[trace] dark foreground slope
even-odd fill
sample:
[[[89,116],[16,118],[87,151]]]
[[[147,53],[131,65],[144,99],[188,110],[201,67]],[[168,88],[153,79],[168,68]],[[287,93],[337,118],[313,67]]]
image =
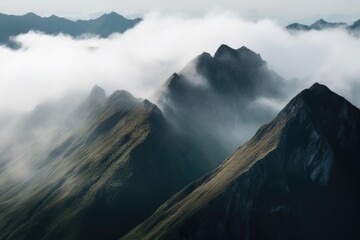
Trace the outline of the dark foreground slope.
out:
[[[95,87],[91,95],[67,117],[57,123],[54,119],[63,117],[65,113],[62,108],[48,107],[40,107],[25,117],[18,126],[20,131],[13,130],[11,135],[16,139],[9,138],[9,145],[2,139],[0,147],[1,151],[0,178],[0,239],[116,239],[122,236],[152,213],[163,202],[174,193],[205,172],[198,166],[196,154],[188,152],[186,143],[173,132],[158,108],[147,100],[137,99],[125,91],[117,91],[107,98],[102,89]],[[202,167],[206,168],[206,163],[201,163]]]
[[[222,161],[226,157],[255,132],[258,127],[272,119],[278,111],[262,103],[261,100],[280,101],[287,89],[287,83],[278,75],[269,69],[260,55],[245,47],[234,49],[222,44],[213,56],[208,53],[203,53],[190,62],[185,68],[178,73],[173,74],[164,85],[157,102],[168,120],[183,134],[199,149],[203,149],[212,160],[214,168],[218,166]]]
[[[141,21],[141,19],[127,19],[113,12],[112,13],[103,15],[96,19],[72,21],[65,18],[57,17],[58,16],[42,17],[38,16],[33,13],[29,13],[22,16],[0,14],[0,44],[8,43],[10,37],[11,37],[26,33],[30,31],[39,31],[48,34],[57,34],[61,33],[76,37],[86,34],[97,35],[104,38],[114,33],[122,33],[131,28]]]
[[[174,196],[164,204],[148,219],[129,233],[122,239],[360,239],[360,174],[360,110],[322,85],[316,84],[295,97],[278,115],[273,121],[260,128],[253,138],[235,151],[218,169],[188,186]]]

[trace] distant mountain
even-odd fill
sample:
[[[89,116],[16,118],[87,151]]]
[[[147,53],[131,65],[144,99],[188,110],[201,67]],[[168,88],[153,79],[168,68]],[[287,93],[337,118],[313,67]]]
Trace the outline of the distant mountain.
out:
[[[97,19],[72,21],[65,18],[55,16],[45,17],[40,17],[33,13],[29,13],[22,16],[0,14],[0,44],[8,43],[10,37],[16,36],[20,34],[26,33],[32,30],[35,31],[39,31],[48,34],[57,34],[61,33],[76,37],[86,34],[90,34],[97,35],[103,38],[105,38],[114,33],[122,33],[138,24],[141,20],[140,18],[132,19],[127,19],[120,15],[114,12],[103,15]]]
[[[117,91],[107,98],[103,89],[95,86],[91,93],[85,100],[75,101],[71,99],[40,105],[33,111],[24,115],[1,133],[0,144],[0,239],[115,239],[122,236],[147,217],[170,196],[195,179],[204,174],[210,169],[206,162],[206,158],[190,148],[188,143],[173,130],[158,107],[146,100],[135,98],[127,91]]]
[[[279,75],[268,69],[267,65],[260,55],[245,47],[238,49],[233,49],[226,45],[221,45],[213,56],[208,53],[204,53],[196,57],[178,73],[174,73],[167,81],[159,93],[157,103],[170,123],[189,140],[198,149],[202,149],[212,161],[214,168],[218,166],[225,157],[235,150],[238,145],[250,137],[258,127],[272,119],[278,110],[260,102],[270,100],[280,101],[285,92],[289,89],[287,83]]]
[[[296,23],[292,23],[294,24],[291,24],[287,26],[286,25],[286,29],[296,31],[310,31],[312,28],[309,26],[302,24]]]
[[[323,19],[320,19],[318,20],[309,26],[307,25],[296,23],[291,24],[285,27],[287,29],[291,31],[300,31],[321,30],[339,28],[346,28],[349,26],[345,23],[340,22],[338,23],[334,23],[328,22]]]
[[[353,24],[349,26],[349,29],[353,30],[360,31],[360,20],[357,20],[357,21],[353,23]]]
[[[321,19],[310,25],[310,27],[311,29],[320,30],[335,28],[345,27],[348,25],[345,23],[341,23],[343,22],[337,23],[331,23],[326,21],[322,19]]]
[[[355,36],[359,37],[360,35],[360,20],[357,20],[357,21],[353,23],[353,24],[348,27],[349,32],[353,34]]]
[[[360,111],[346,100],[329,90],[326,86],[316,84],[297,95],[277,116],[272,122],[261,127],[252,139],[240,147],[224,161],[218,169],[194,182],[176,194],[160,207],[150,218],[134,229],[122,239],[265,239],[360,239],[360,233],[360,190]]]

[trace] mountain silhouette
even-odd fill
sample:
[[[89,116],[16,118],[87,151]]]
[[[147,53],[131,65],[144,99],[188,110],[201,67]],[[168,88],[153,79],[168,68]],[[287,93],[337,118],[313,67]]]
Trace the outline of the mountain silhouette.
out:
[[[349,25],[345,23],[341,22],[328,22],[323,19],[319,19],[312,24],[311,25],[307,25],[298,23],[293,23],[287,26],[285,28],[291,32],[316,30],[317,31],[332,29],[343,29],[347,30],[347,32],[354,36],[358,37],[360,32],[360,20],[354,22],[353,24]]]
[[[86,34],[99,36],[105,38],[114,33],[122,33],[138,24],[141,20],[140,18],[132,19],[127,19],[120,15],[114,12],[102,15],[98,18],[89,20],[80,20],[74,21],[53,15],[49,17],[41,17],[33,13],[28,13],[22,16],[0,14],[0,44],[13,44],[9,42],[10,38],[31,31],[39,31],[47,34],[56,35],[62,33],[74,37],[78,37]]]
[[[272,119],[278,110],[273,109],[260,103],[259,99],[281,100],[284,92],[289,90],[287,83],[278,75],[269,69],[260,55],[245,47],[233,49],[226,45],[221,45],[212,57],[209,53],[204,53],[198,56],[189,63],[178,73],[174,73],[166,82],[158,94],[157,104],[163,111],[165,116],[175,128],[189,139],[197,149],[202,149],[206,152],[214,167],[218,166],[225,157],[235,150],[238,145],[250,137],[258,127]]]

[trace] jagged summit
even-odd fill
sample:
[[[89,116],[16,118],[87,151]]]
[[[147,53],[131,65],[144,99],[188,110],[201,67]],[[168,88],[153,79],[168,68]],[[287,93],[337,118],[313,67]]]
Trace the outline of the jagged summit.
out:
[[[217,50],[214,55],[214,58],[219,60],[224,59],[232,59],[236,58],[244,61],[250,61],[253,63],[263,64],[264,62],[259,54],[256,53],[244,46],[238,49],[234,49],[224,44],[222,44]]]
[[[234,49],[224,44],[222,44],[217,50],[214,55],[215,58],[219,58],[225,55],[236,55],[237,53],[238,52]]]
[[[169,77],[158,95],[157,102],[167,119],[183,133],[187,134],[195,147],[198,143],[206,151],[211,151],[210,158],[215,167],[242,142],[250,137],[249,130],[245,125],[258,125],[250,130],[255,132],[258,126],[272,119],[276,114],[275,110],[260,106],[254,107],[255,98],[264,97],[278,98],[287,87],[282,78],[268,68],[266,62],[262,60],[260,55],[245,47],[234,49],[224,44],[217,49],[213,56],[205,52],[195,58],[178,73],[174,73]],[[255,115],[259,118],[250,117]],[[260,121],[259,125],[254,123]]]
[[[113,11],[113,12],[103,14],[103,15],[98,18],[99,19],[101,19],[111,21],[118,20],[123,21],[127,19],[123,16]]]

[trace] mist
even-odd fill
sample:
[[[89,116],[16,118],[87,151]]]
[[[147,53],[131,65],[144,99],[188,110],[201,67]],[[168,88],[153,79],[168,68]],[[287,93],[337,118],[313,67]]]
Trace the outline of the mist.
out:
[[[76,40],[66,35],[49,36],[35,31],[13,38],[22,45],[17,51],[0,45],[0,110],[2,114],[13,111],[29,111],[41,102],[58,99],[70,92],[89,92],[92,86],[97,84],[105,89],[108,94],[117,89],[124,89],[139,97],[149,98],[173,72],[178,72],[193,58],[203,52],[214,53],[222,43],[234,48],[245,46],[261,54],[262,58],[267,61],[269,67],[289,81],[294,81],[294,92],[310,86],[315,81],[328,85],[333,90],[344,96],[359,107],[360,101],[355,90],[360,87],[360,69],[357,64],[360,60],[360,41],[341,30],[314,31],[291,34],[274,21],[266,19],[255,22],[246,21],[234,13],[210,14],[200,18],[190,17],[183,14],[172,15],[148,14],[140,24],[123,34],[114,34],[107,39],[100,39],[95,36],[85,36]],[[281,108],[282,104],[275,103]]]

